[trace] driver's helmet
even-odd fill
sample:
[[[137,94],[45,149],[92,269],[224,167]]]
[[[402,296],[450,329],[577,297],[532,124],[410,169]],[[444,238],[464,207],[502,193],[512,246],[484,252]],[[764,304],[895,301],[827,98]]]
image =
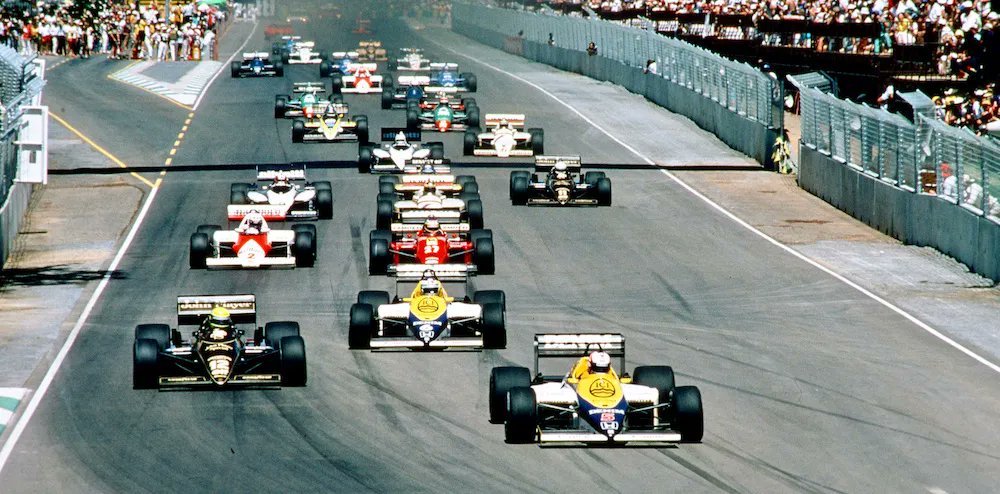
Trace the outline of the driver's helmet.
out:
[[[426,174],[433,174],[435,171],[433,164],[429,163],[426,163],[422,166],[421,173]]]
[[[502,128],[508,127],[510,124],[508,120],[506,119],[501,119],[499,122],[498,126]]]
[[[567,175],[567,167],[566,162],[558,161],[553,168],[553,169],[557,178],[565,178]]]
[[[215,340],[222,340],[226,339],[232,326],[232,320],[229,311],[223,307],[216,307],[210,312],[206,329],[208,337]]]
[[[607,352],[601,351],[595,351],[590,354],[589,359],[589,368],[591,373],[605,373],[609,372],[611,364],[611,357]]]
[[[421,294],[425,296],[431,296],[438,295],[441,286],[440,281],[433,277],[427,278],[426,276],[420,283]]]
[[[393,147],[397,149],[404,149],[410,146],[407,140],[405,134],[402,132],[398,132],[395,137]]]
[[[425,234],[432,235],[441,233],[440,224],[438,220],[434,217],[431,217],[424,221],[423,230]]]
[[[287,174],[283,171],[278,171],[275,175],[274,180],[272,186],[289,186],[289,179]]]
[[[265,223],[263,215],[257,211],[252,211],[244,217],[242,228],[245,234],[254,235],[262,233],[265,229]]]

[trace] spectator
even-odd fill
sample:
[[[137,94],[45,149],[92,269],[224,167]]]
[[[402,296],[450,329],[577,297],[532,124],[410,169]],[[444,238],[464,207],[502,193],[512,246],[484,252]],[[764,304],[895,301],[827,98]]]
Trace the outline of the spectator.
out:
[[[643,72],[647,74],[658,74],[657,64],[655,60],[651,59],[647,59]]]
[[[587,54],[590,56],[594,56],[597,54],[598,50],[596,45],[594,41],[590,41],[586,49]]]

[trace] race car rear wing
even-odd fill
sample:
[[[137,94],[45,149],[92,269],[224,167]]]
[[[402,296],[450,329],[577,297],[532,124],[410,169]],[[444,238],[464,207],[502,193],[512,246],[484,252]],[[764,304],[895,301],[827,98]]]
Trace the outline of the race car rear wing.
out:
[[[362,63],[351,63],[348,68],[351,71],[365,70],[369,72],[375,72],[377,69],[377,63],[368,62],[366,63]]]
[[[465,282],[469,276],[475,273],[475,268],[464,264],[439,264],[435,265],[415,264],[401,264],[399,265],[389,266],[388,275],[393,276],[400,280],[409,281],[419,281],[423,276],[426,271],[433,271],[438,279],[443,282]]]
[[[439,226],[442,231],[447,232],[467,232],[471,230],[470,224],[463,222],[454,222],[459,221],[446,215],[445,211],[435,211],[435,217],[440,221]],[[407,233],[420,231],[423,227],[423,221],[413,223],[392,223],[389,229],[394,233]],[[422,218],[425,218],[431,215],[427,215]],[[439,218],[437,215],[441,215]]]
[[[525,124],[525,114],[485,114],[485,126],[488,127],[499,125],[502,121],[506,121],[513,127],[522,128]]]
[[[297,45],[301,47],[306,47],[311,48],[315,47],[315,42],[313,41],[309,41],[307,42],[298,42]]]
[[[349,105],[346,103],[331,103],[326,107],[326,114],[332,114],[345,115],[349,113]]]
[[[365,41],[360,41],[358,45],[360,47],[381,47],[382,43],[379,41],[372,40],[369,40]]]
[[[429,64],[430,70],[445,71],[458,71],[458,64],[453,62],[435,62]]]
[[[553,168],[557,163],[561,162],[565,164],[568,170],[575,172],[582,168],[581,156],[567,156],[545,155],[540,155],[535,157],[535,172],[547,172]]]
[[[453,181],[455,176],[451,175],[451,170],[450,159],[415,158],[407,161],[404,164],[403,173],[412,176],[419,176],[425,165],[429,164],[433,166],[435,174],[430,176],[451,176]]]
[[[269,53],[265,52],[243,52],[242,55],[244,61],[248,61],[255,58],[259,58],[263,60],[268,60],[270,55]]]
[[[400,52],[405,54],[418,53],[423,53],[424,50],[422,48],[408,47],[403,47],[405,48],[400,48]]]
[[[178,326],[189,325],[198,325],[217,307],[222,307],[228,310],[234,324],[256,324],[256,307],[255,294],[240,294],[238,295],[211,295],[177,296],[177,306]]]
[[[451,94],[455,94],[460,92],[464,92],[464,88],[460,87],[452,86],[429,86],[425,89],[425,93],[429,93],[435,96],[442,96]]]
[[[286,35],[281,37],[281,39],[287,41],[289,40],[296,41],[301,39],[301,36],[290,35]]]
[[[403,133],[404,136],[407,142],[419,142],[421,139],[421,130],[413,130],[403,127],[381,127],[381,141],[395,141],[399,133]]]
[[[559,334],[548,333],[534,335],[534,362],[535,376],[540,374],[539,360],[543,358],[573,357],[578,358],[586,355],[590,352],[597,351],[607,352],[610,356],[619,358],[618,371],[621,373],[625,367],[625,338],[623,334],[617,333],[571,333]]]
[[[456,176],[449,174],[413,174],[411,175],[405,175],[401,177],[402,183],[396,186],[397,190],[401,187],[405,187],[409,185],[434,183],[438,184],[453,183]],[[416,159],[409,161],[416,167],[421,167],[429,162],[435,166],[450,166],[450,161],[446,160],[426,160]],[[440,161],[443,163],[433,163]]]
[[[305,175],[306,169],[305,165],[299,164],[288,164],[286,165],[267,165],[267,167],[257,167],[257,181],[270,181],[274,179],[278,172],[284,172],[290,180],[305,180]]]
[[[319,93],[326,92],[325,84],[321,82],[297,82],[293,84],[292,93]]]
[[[419,75],[410,76],[402,75],[397,77],[397,85],[401,87],[406,86],[428,86],[430,83],[430,77],[425,75]]]

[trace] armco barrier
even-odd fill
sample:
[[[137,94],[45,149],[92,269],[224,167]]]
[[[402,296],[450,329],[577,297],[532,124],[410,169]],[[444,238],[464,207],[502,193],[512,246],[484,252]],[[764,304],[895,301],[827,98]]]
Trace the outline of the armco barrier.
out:
[[[771,156],[774,144],[781,131],[781,115],[780,96],[762,104],[745,90],[738,96],[724,87],[726,68],[741,78],[747,66],[726,60],[698,48],[632,28],[598,20],[585,22],[564,16],[543,15],[454,3],[452,28],[456,32],[498,49],[564,70],[620,85],[675,113],[688,117],[703,129],[714,134],[731,147],[751,157],[769,169],[775,169]],[[578,31],[581,26],[591,29],[598,40],[617,40],[599,44],[598,55],[592,56],[583,51],[585,42],[576,49],[550,45],[543,41],[543,33],[560,32],[559,39],[587,39],[588,33]],[[637,61],[669,56],[677,57],[660,64],[661,74],[667,69],[668,61],[679,67],[683,64],[688,75],[691,87],[675,82],[665,75],[645,74]],[[781,95],[780,83],[758,73],[751,84],[759,91]],[[628,60],[618,60],[605,56],[602,46],[616,53],[627,54]],[[648,48],[632,39],[648,37],[665,46],[656,48],[651,41]],[[491,23],[491,16],[498,17],[498,24],[509,25],[508,32],[499,32],[496,23]],[[513,25],[522,26],[524,37],[518,36]],[[752,113],[763,117],[759,119],[747,117]],[[691,71],[691,62],[697,66],[697,71]]]

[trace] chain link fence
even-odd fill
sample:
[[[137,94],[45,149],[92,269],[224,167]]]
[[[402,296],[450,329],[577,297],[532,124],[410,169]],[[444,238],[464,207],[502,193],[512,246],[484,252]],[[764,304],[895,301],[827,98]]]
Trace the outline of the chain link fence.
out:
[[[915,124],[897,114],[843,100],[813,88],[803,88],[801,92],[801,144],[811,147],[884,182],[914,193],[933,195],[966,208],[1000,223],[1000,146],[995,141],[979,137],[967,129],[951,127],[939,120],[918,114]]]
[[[32,59],[26,59],[9,47],[0,45],[0,204],[6,203],[12,187],[17,176],[20,154],[17,142],[23,109],[26,105],[38,104],[44,82],[42,78],[36,76]]]
[[[702,48],[657,34],[652,28],[652,22],[642,22],[643,28],[598,19],[477,6],[455,2],[453,6],[453,17],[475,25],[480,28],[519,37],[527,41],[583,52],[591,41],[595,44],[600,55],[636,68],[645,68],[648,60],[656,61],[657,72],[670,81],[700,94],[743,117],[759,122],[773,129],[780,129],[783,125],[782,90],[781,82],[746,64],[731,61]]]

